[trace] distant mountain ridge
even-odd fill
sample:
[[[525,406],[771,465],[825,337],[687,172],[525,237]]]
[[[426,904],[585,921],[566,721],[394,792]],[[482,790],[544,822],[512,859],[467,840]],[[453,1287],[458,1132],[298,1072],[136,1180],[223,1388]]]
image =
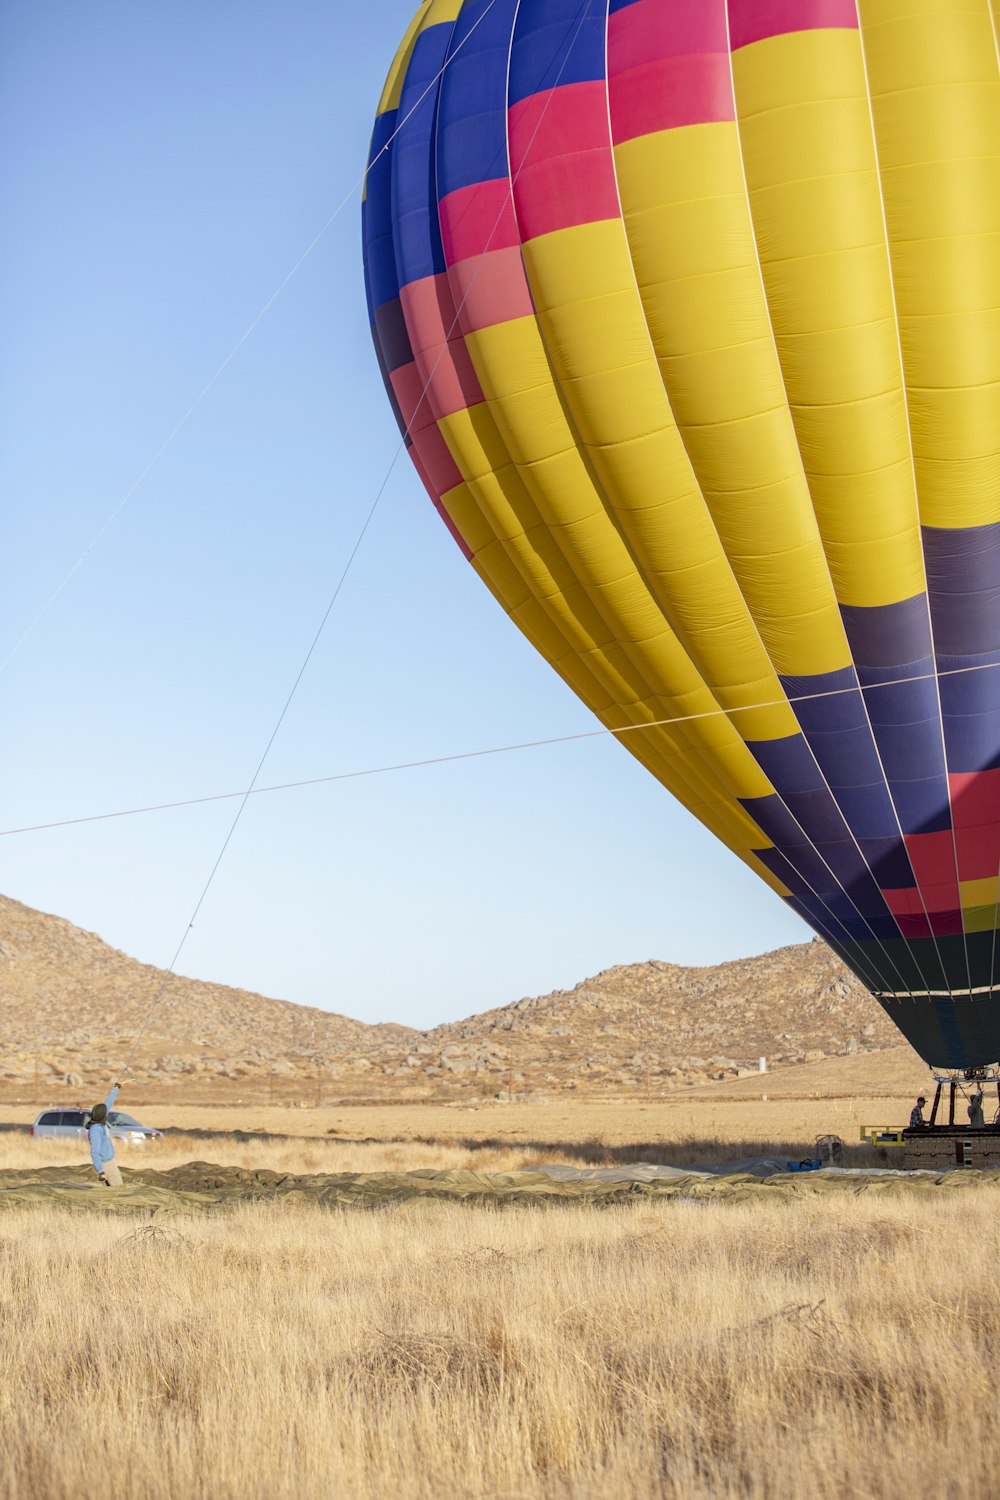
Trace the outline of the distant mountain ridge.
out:
[[[875,1001],[820,940],[712,967],[686,967],[656,960],[611,968],[575,986],[422,1031],[392,1023],[374,1025],[287,1001],[174,975],[140,963],[65,920],[0,895],[0,1090],[92,1088],[119,1067],[157,992],[163,990],[133,1066],[136,1080],[147,1087],[260,1094],[262,1086],[287,1098],[321,1089],[325,1098],[405,1100],[550,1095],[573,1090],[608,1097],[643,1089],[654,1094],[753,1070],[762,1054],[774,1066],[900,1045],[900,1037]]]

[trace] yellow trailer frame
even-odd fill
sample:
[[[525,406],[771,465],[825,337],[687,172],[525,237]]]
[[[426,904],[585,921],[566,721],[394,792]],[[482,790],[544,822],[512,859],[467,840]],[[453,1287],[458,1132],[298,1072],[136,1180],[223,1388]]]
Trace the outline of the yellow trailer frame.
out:
[[[860,1138],[862,1142],[878,1146],[895,1147],[904,1147],[903,1129],[894,1127],[862,1125],[860,1129]]]

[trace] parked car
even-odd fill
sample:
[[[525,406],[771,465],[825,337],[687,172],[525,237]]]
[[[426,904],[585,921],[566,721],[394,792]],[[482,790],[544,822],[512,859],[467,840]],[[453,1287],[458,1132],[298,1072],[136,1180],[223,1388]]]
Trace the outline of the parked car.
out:
[[[87,1112],[80,1109],[51,1109],[40,1113],[31,1128],[31,1136],[54,1139],[82,1139],[86,1134]],[[108,1112],[107,1124],[112,1137],[134,1144],[144,1144],[150,1140],[162,1138],[163,1131],[144,1126],[130,1115],[119,1110],[112,1110]]]

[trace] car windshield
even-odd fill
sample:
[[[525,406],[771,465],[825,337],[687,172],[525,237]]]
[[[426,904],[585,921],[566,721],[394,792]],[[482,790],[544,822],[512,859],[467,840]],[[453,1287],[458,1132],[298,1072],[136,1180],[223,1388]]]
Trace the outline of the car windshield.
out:
[[[111,1126],[119,1126],[143,1128],[135,1118],[126,1113],[115,1111],[111,1111],[108,1115],[108,1121]]]

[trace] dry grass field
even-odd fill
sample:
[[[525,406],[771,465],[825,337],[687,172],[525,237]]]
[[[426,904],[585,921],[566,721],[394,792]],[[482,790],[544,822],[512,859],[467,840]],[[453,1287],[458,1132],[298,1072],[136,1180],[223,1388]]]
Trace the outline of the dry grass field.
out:
[[[210,1161],[220,1166],[301,1174],[465,1169],[480,1172],[509,1172],[546,1164],[599,1167],[645,1163],[679,1166],[713,1165],[763,1155],[798,1160],[812,1151],[815,1135],[774,1133],[743,1137],[735,1130],[727,1136],[685,1135],[670,1139],[652,1139],[637,1132],[635,1144],[609,1135],[559,1133],[562,1139],[550,1139],[556,1132],[514,1134],[509,1138],[466,1139],[459,1133],[444,1133],[432,1138],[394,1134],[406,1125],[394,1120],[388,1137],[342,1138],[292,1134],[246,1137],[224,1132],[216,1119],[210,1134],[205,1129],[171,1130],[162,1140],[139,1147],[117,1142],[117,1159],[124,1168],[166,1170],[193,1161]],[[89,1161],[85,1142],[34,1140],[22,1133],[0,1133],[0,1171],[76,1165]],[[845,1149],[845,1165],[896,1165],[887,1151],[848,1143]],[[737,1119],[733,1123],[752,1127],[752,1122]]]
[[[746,1103],[674,1114],[668,1130],[656,1108],[614,1106],[512,1107],[469,1119],[448,1109],[371,1107],[342,1111],[265,1111],[253,1116],[254,1134],[243,1134],[236,1111],[201,1108],[175,1109],[163,1140],[139,1147],[118,1142],[117,1155],[124,1167],[166,1169],[197,1159],[247,1169],[264,1169],[298,1174],[463,1169],[485,1172],[507,1172],[545,1163],[603,1167],[641,1162],[682,1166],[708,1165],[762,1155],[799,1159],[812,1153],[816,1136],[830,1129],[844,1137],[847,1164],[894,1163],[889,1156],[858,1145],[858,1131],[853,1117],[824,1108],[777,1104],[763,1117]],[[0,1131],[0,1170],[87,1162],[86,1142],[34,1140],[24,1131]],[[858,1116],[877,1123],[898,1117],[899,1111],[862,1108]],[[166,1123],[156,1114],[152,1123]]]
[[[895,1500],[923,1488],[923,1475],[946,1475],[949,1500],[991,1495],[998,1454],[994,1366],[1000,1341],[1000,1230],[989,1193],[935,1197],[877,1196],[729,1205],[676,1201],[608,1209],[504,1210],[410,1203],[375,1213],[331,1213],[255,1205],[222,1216],[148,1225],[41,1210],[8,1212],[0,1222],[0,1495],[18,1500],[101,1500],[113,1492],[153,1500],[331,1500],[547,1499],[828,1500],[845,1496]]]
[[[927,1070],[909,1049],[902,1047],[864,1056],[827,1059],[745,1079],[714,1083],[648,1099],[642,1095],[608,1101],[559,1095],[549,1101],[465,1104],[334,1104],[295,1107],[271,1105],[264,1099],[205,1106],[127,1082],[119,1103],[145,1123],[166,1128],[165,1155],[175,1148],[220,1161],[219,1151],[242,1150],[238,1165],[261,1165],[267,1141],[231,1142],[229,1131],[291,1139],[285,1169],[294,1170],[294,1152],[322,1140],[338,1148],[302,1170],[372,1170],[441,1165],[504,1169],[541,1160],[603,1163],[641,1158],[677,1163],[763,1153],[788,1146],[801,1157],[821,1133],[834,1132],[850,1143],[858,1140],[861,1125],[905,1124],[917,1093],[932,1093]],[[54,1100],[42,1093],[21,1103],[0,1103],[0,1165],[29,1165],[38,1160],[38,1144],[21,1140],[27,1156],[5,1160],[19,1138],[3,1131],[3,1126],[26,1126]],[[718,1141],[722,1154],[712,1158],[686,1156],[688,1142]],[[108,1087],[104,1079],[93,1093],[94,1100]],[[450,1152],[446,1164],[436,1153]],[[93,1102],[82,1094],[74,1103]]]
[[[990,1184],[956,1172],[954,1184],[918,1193],[894,1178],[859,1193],[793,1192],[705,1199],[681,1186],[675,1196],[600,1207],[570,1202],[544,1207],[387,1201],[375,1208],[322,1209],[279,1198],[209,1213],[103,1214],[98,1189],[76,1188],[99,1212],[39,1204],[0,1212],[0,1500],[103,1500],[111,1492],[153,1500],[785,1500],[908,1500],[927,1475],[947,1475],[947,1500],[983,1500],[1000,1461],[995,1369],[1000,1347],[1000,1228]],[[755,1154],[799,1155],[826,1129],[856,1141],[858,1121],[898,1120],[924,1078],[900,1058],[899,1078],[865,1057],[849,1077],[793,1068],[750,1085],[717,1084],[664,1101],[533,1105],[213,1108],[122,1100],[142,1118],[170,1127],[162,1143],[118,1153],[124,1168],[167,1169],[193,1160],[294,1174],[463,1169],[503,1172],[538,1163],[711,1162]],[[80,1145],[42,1141],[0,1130],[0,1170],[80,1164]],[[26,1123],[34,1111],[6,1107],[0,1124]]]

